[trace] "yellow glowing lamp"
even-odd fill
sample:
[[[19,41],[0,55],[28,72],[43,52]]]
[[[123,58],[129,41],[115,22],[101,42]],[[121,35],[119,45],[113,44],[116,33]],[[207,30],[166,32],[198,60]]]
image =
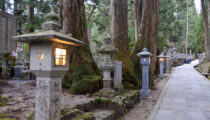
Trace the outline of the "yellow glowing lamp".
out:
[[[41,60],[43,60],[44,56],[43,52],[42,54],[41,52],[40,59]]]
[[[159,58],[159,62],[164,62],[164,60],[165,56],[162,54],[161,54],[157,57]]]
[[[66,66],[67,65],[67,61],[66,63],[67,59],[67,50],[62,48],[55,48],[55,66]]]

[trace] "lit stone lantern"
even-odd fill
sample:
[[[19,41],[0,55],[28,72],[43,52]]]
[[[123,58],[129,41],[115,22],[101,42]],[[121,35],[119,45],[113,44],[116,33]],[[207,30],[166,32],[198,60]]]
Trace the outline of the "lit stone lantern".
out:
[[[142,52],[138,53],[137,56],[141,57],[141,61],[140,59],[142,66],[142,90],[141,88],[140,93],[141,97],[149,97],[151,94],[151,90],[149,88],[149,67],[151,56],[150,58],[151,54],[151,53],[147,51],[147,48],[144,48]]]
[[[36,93],[35,112],[35,120],[60,120],[61,102],[61,88],[62,76],[66,73],[69,68],[69,53],[70,55],[69,46],[78,46],[84,44],[84,43],[71,37],[68,35],[59,32],[60,27],[58,22],[60,17],[52,11],[52,12],[46,15],[47,21],[42,24],[42,31],[13,37],[14,40],[22,42],[29,43],[30,47],[30,70],[35,74],[37,78],[36,83],[37,89]]]
[[[112,58],[114,53],[116,52],[116,50],[113,45],[112,43],[111,36],[110,38],[109,36],[105,38],[103,42],[104,42],[104,46],[103,44],[100,49],[98,51],[101,55],[102,53],[102,60],[103,58],[102,62],[103,78],[103,88],[106,89],[110,89],[112,88],[111,84],[112,86],[111,70],[112,71],[114,67],[114,62]]]
[[[160,68],[160,72],[159,79],[163,79],[164,76],[163,75],[164,65],[163,65],[165,57],[163,54],[161,54],[157,57],[159,58]]]
[[[166,60],[166,73],[170,73],[170,57],[167,53],[167,56],[165,56]]]

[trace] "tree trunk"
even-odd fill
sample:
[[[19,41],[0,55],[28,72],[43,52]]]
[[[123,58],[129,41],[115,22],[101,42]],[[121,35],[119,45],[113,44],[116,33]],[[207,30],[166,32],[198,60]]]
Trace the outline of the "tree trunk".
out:
[[[5,0],[1,0],[1,5],[0,3],[1,11],[5,12],[6,11],[5,4]]]
[[[21,7],[21,4],[22,0],[15,0],[14,3],[14,15],[17,16],[21,16],[23,11]],[[20,35],[22,34],[22,19],[23,18],[19,17],[16,19],[17,23],[17,28],[16,26],[17,30],[17,34]]]
[[[138,28],[140,28],[140,30],[137,30],[137,37],[136,44],[133,50],[131,55],[132,59],[134,62],[134,66],[140,66],[139,61],[141,60],[135,55],[143,50],[143,48],[147,48],[149,52],[153,53],[152,54],[152,57],[150,65],[150,85],[152,85],[152,82],[155,71],[157,67],[157,53],[158,31],[159,5],[159,0],[143,0],[142,3],[142,17],[137,17],[139,15],[141,15],[141,14],[136,14],[136,26]],[[141,7],[141,5],[135,4],[135,7]],[[134,9],[137,10],[141,10],[140,8],[138,9]],[[138,69],[136,72],[140,72]],[[138,23],[139,20],[141,24]],[[135,12],[137,13],[137,11]]]
[[[62,25],[63,31],[67,34],[72,34],[72,38],[73,37],[83,42],[87,44],[86,45],[77,47],[71,49],[70,69],[68,73],[71,74],[74,69],[84,65],[88,68],[89,72],[94,75],[100,75],[100,71],[97,66],[94,60],[93,59],[89,46],[89,44],[87,32],[87,27],[86,22],[85,11],[84,0],[60,0],[60,9],[62,21]]]
[[[209,38],[208,23],[208,21],[207,16],[208,18],[207,14],[207,10],[205,5],[205,1],[203,0],[201,0],[202,13],[203,19],[203,23],[205,35],[205,43],[206,57],[206,61],[209,61],[210,59],[209,51],[210,53],[209,48],[210,47],[209,44],[210,44],[209,41],[210,43]]]
[[[35,4],[34,0],[29,0],[28,7],[29,11],[28,18],[28,22],[29,28],[28,29],[28,33],[34,32],[34,26],[33,28],[34,22],[33,18],[34,20],[34,4]]]
[[[117,53],[114,56],[115,60],[122,61],[123,69],[123,74],[124,80],[129,81],[130,77],[134,77],[133,68],[132,62],[130,58],[129,46],[128,31],[128,13],[127,15],[128,9],[128,5],[127,0],[111,0],[111,5],[110,9],[111,17],[111,25],[110,32],[113,43],[115,47],[116,48],[118,49]],[[132,82],[131,80],[130,82]]]
[[[134,12],[135,26],[135,36],[136,42],[140,37],[141,36],[137,33],[140,33],[140,28],[142,27],[140,27],[142,15],[142,0],[135,0],[134,3]]]
[[[208,61],[210,61],[210,0],[208,3]]]

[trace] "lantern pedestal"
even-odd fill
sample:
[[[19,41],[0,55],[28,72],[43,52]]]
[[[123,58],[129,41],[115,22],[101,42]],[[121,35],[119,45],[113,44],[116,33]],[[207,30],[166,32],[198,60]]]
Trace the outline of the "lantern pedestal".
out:
[[[164,68],[163,64],[163,61],[161,61],[160,64],[160,72],[159,79],[163,79],[164,78],[163,73],[163,68],[164,70],[163,66]]]
[[[142,89],[141,88],[140,93],[141,98],[147,98],[151,96],[151,90],[149,89]]]
[[[54,78],[38,77],[36,82],[37,86],[36,96],[35,109],[35,120],[60,120],[61,101],[61,79],[59,78]]]
[[[170,63],[169,65],[170,61],[168,59],[166,65],[167,66],[166,73],[170,73],[169,67],[170,69]]]
[[[111,73],[112,69],[103,69],[103,89],[112,89],[112,84]]]

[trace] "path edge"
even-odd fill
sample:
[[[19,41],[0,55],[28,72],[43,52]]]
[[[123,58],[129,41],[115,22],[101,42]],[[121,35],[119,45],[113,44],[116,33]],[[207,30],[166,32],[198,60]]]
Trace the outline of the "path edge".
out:
[[[172,70],[171,74],[167,83],[160,95],[152,111],[149,116],[148,116],[146,120],[154,120],[159,109],[161,103],[166,92],[171,81],[172,74],[173,74],[175,70],[176,69]]]

